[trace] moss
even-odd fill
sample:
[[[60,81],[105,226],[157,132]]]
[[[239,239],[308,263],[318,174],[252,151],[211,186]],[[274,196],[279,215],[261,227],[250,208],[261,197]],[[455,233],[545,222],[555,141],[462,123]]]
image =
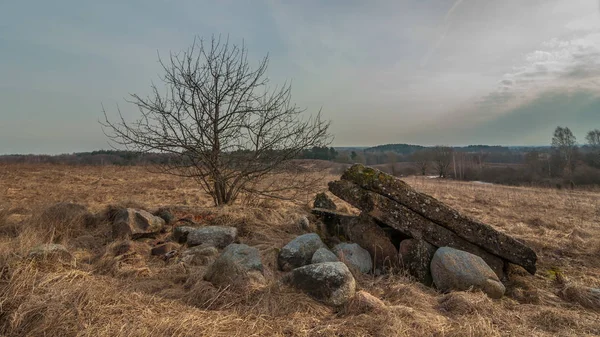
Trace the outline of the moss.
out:
[[[385,173],[380,171],[373,168],[367,167],[361,164],[356,164],[351,167],[343,174],[342,179],[351,181],[356,183],[362,186],[372,186],[380,184],[389,185],[398,182],[394,177]]]

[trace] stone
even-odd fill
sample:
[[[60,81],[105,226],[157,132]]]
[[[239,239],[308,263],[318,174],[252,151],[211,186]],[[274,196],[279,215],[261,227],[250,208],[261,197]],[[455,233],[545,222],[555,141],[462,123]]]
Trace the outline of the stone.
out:
[[[370,256],[374,259],[374,263],[377,268],[384,269],[388,269],[392,267],[396,267],[398,263],[397,249],[392,243],[389,236],[385,232],[372,218],[364,214],[351,220],[343,220],[341,224],[347,240],[355,243],[369,252]]]
[[[312,258],[315,252],[320,248],[327,248],[318,235],[314,233],[309,233],[297,237],[291,241],[280,250],[278,257],[278,266],[283,271],[288,271],[311,263]]]
[[[324,221],[329,235],[341,237],[351,242],[355,242],[368,251],[374,259],[375,267],[383,270],[398,266],[398,253],[388,234],[369,216],[363,213],[359,216],[355,216],[325,209],[313,209],[312,212]]]
[[[456,210],[434,198],[428,195],[418,192],[401,180],[375,169],[356,164],[345,171],[341,178],[344,181],[350,182],[363,189],[376,193],[397,203],[438,225],[450,230],[466,241],[481,247],[493,254],[512,263],[522,266],[531,274],[535,274],[537,257],[536,253],[529,247],[517,240],[499,231],[488,225],[461,214]],[[331,192],[346,201],[347,194],[338,189],[338,193],[334,192],[330,187]]]
[[[317,194],[313,205],[314,208],[319,208],[331,210],[336,210],[337,208],[336,204],[324,193],[323,192]]]
[[[319,248],[313,255],[312,259],[311,260],[311,264],[321,263],[326,262],[339,262],[338,258],[334,253],[329,250],[325,248]]]
[[[466,251],[479,256],[495,271],[499,278],[503,278],[504,261],[499,257],[489,252],[483,248],[460,237],[457,233],[437,224],[387,197],[365,189],[349,181],[342,180],[329,183],[329,187],[332,192],[361,210],[367,215],[391,227],[409,237],[424,240],[437,247],[447,246]]]
[[[67,263],[71,263],[75,260],[72,255],[65,246],[58,244],[43,244],[32,248],[29,252],[28,257],[35,260],[42,261],[46,261]]]
[[[158,234],[163,228],[166,222],[161,218],[153,215],[146,211],[129,208],[120,210],[115,214],[115,218],[112,227],[113,238],[128,238],[137,239],[152,236]]]
[[[217,226],[207,226],[190,231],[187,237],[187,245],[190,247],[201,245],[208,246],[213,246],[220,249],[224,248],[234,242],[237,238],[237,228],[233,227]]]
[[[204,277],[205,280],[210,282],[217,287],[233,286],[234,287],[243,287],[248,285],[253,281],[264,282],[263,271],[263,266],[258,249],[242,244],[231,244],[226,247],[222,253],[208,269]]]
[[[352,274],[346,265],[341,262],[326,262],[303,266],[293,270],[283,278],[284,282],[288,283],[297,289],[301,290],[317,300],[332,306],[342,306],[351,299],[355,295],[356,287],[356,283]]]
[[[408,271],[417,281],[427,286],[431,286],[433,282],[430,270],[430,265],[437,248],[423,240],[414,239],[402,240],[399,249],[399,259],[402,267]]]
[[[354,268],[358,270],[362,273],[369,273],[373,268],[371,257],[368,251],[363,248],[355,243],[340,243],[334,247],[332,251],[333,251],[340,260],[345,263],[350,267]]]
[[[471,289],[479,289],[486,293],[490,298],[497,299],[501,298],[505,292],[505,287],[494,272],[480,257],[473,254],[448,247],[442,247],[437,250],[432,260],[430,268],[434,284],[441,292],[458,291],[465,291]]]
[[[167,208],[159,208],[159,209],[155,211],[153,215],[157,216],[163,219],[164,220],[166,224],[168,224],[172,223],[175,219],[175,218],[171,211]]]
[[[151,255],[156,256],[163,256],[170,252],[179,250],[180,246],[178,244],[171,242],[166,242],[168,243],[161,244],[151,249]]]
[[[183,244],[187,242],[187,240],[189,233],[195,230],[196,228],[188,226],[175,226],[173,230],[172,237],[173,241]]]
[[[198,266],[203,266],[208,265],[214,261],[219,252],[215,247],[209,246],[208,247],[202,246],[196,246],[187,249],[181,253],[181,261],[187,265]]]

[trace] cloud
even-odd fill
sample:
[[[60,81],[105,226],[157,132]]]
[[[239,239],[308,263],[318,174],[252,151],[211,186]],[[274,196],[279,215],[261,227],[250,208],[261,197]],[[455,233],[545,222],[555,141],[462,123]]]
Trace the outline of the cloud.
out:
[[[525,143],[543,145],[549,143],[553,129],[559,125],[568,126],[581,141],[585,133],[595,125],[600,125],[600,96],[597,91],[582,89],[574,89],[569,91],[559,90],[549,90],[540,94],[535,98],[503,113],[487,120],[476,127],[465,131],[469,138],[488,139],[497,143],[514,144],[521,144]]]
[[[512,67],[510,71],[504,73],[495,91],[485,95],[477,102],[482,107],[494,106],[500,110],[503,108],[510,109],[519,104],[525,104],[544,92],[550,90],[567,91],[575,88],[598,89],[600,81],[600,16],[597,12],[582,18],[578,18],[566,24],[566,32],[560,37],[555,37],[541,43],[540,48],[530,51],[523,56],[521,64]]]

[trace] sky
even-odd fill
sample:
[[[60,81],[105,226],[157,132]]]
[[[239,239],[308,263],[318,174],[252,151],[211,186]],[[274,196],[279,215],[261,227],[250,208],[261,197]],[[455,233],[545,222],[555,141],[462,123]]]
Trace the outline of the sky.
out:
[[[357,0],[301,1],[265,0],[243,1],[158,0],[102,1],[68,0],[44,1],[0,1],[0,154],[19,153],[68,153],[111,148],[99,124],[104,104],[110,117],[116,117],[116,105],[129,118],[135,118],[137,111],[123,100],[132,92],[144,97],[162,73],[157,56],[186,49],[196,36],[209,38],[214,34],[228,36],[233,43],[246,43],[251,64],[255,64],[268,53],[270,61],[267,74],[272,84],[292,83],[293,101],[310,115],[321,109],[323,117],[332,121],[333,146],[368,146],[392,143],[435,145],[495,144],[502,145],[548,145],[556,125],[568,126],[582,144],[587,130],[600,128],[600,3],[596,0]]]

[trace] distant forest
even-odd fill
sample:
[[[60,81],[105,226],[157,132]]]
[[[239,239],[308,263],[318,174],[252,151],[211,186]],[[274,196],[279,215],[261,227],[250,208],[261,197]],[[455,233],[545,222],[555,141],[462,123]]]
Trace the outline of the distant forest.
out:
[[[125,166],[140,165],[165,164],[177,157],[170,154],[158,153],[138,153],[130,151],[114,150],[98,150],[98,151],[53,155],[24,155],[20,154],[0,155],[0,163],[41,163],[79,165],[121,165]],[[310,159],[325,160],[343,163],[352,163],[359,162],[369,165],[379,165],[394,162],[412,162],[413,154],[435,148],[417,145],[403,144],[388,144],[357,150],[349,150],[353,148],[317,147],[305,150],[298,155],[297,159]],[[451,147],[455,152],[466,153],[486,153],[488,163],[498,163],[521,164],[525,152],[532,150],[547,152],[550,148],[542,147],[513,149],[501,146],[471,145],[464,147]]]
[[[376,167],[396,176],[421,175],[513,185],[531,185],[564,188],[586,185],[600,185],[600,130],[591,130],[586,137],[586,144],[578,145],[574,136],[568,128],[557,127],[550,145],[533,147],[515,147],[480,145],[472,145],[459,147],[439,146],[428,147],[408,144],[389,144],[366,148],[355,148],[315,147],[303,150],[296,158],[301,159],[311,159],[332,161],[345,164],[360,163]],[[0,163],[40,163],[82,165],[145,165],[166,164],[178,158],[174,155],[155,153],[137,153],[128,151],[108,150],[56,155],[0,155]]]

